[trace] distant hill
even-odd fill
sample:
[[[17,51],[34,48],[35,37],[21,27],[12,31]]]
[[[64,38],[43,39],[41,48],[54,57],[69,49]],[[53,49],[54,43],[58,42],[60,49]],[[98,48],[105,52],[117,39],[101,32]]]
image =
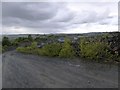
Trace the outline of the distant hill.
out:
[[[31,34],[32,37],[34,38],[39,36],[44,36],[44,35],[47,36],[47,35],[57,35],[57,36],[69,36],[69,37],[75,37],[75,36],[96,36],[97,35],[105,34],[105,33],[116,33],[116,32],[90,32],[90,33],[78,33],[78,34],[59,34],[57,33],[57,34]],[[2,37],[7,36],[11,40],[19,37],[28,37],[29,34],[13,34],[13,35],[2,35],[2,36],[0,36],[0,41]],[[118,32],[117,32],[118,33]]]

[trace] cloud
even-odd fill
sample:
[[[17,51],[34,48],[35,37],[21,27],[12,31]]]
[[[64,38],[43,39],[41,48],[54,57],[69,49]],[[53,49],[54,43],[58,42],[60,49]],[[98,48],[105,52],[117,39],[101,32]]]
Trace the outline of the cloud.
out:
[[[54,17],[52,21],[59,22],[68,22],[72,20],[75,16],[75,14],[67,8],[65,6],[63,9],[63,7],[58,10],[60,11],[58,11],[56,16]]]
[[[117,3],[95,3],[97,2],[91,3],[86,3],[60,2],[3,2],[2,7],[2,19],[3,17],[2,23],[4,28],[3,29],[3,33],[26,33],[59,33],[66,32],[71,33],[72,28],[74,32],[79,31],[78,29],[82,27],[83,28],[81,32],[86,32],[86,30],[89,32],[88,28],[87,30],[86,27],[88,27],[94,29],[90,31],[94,31],[98,29],[95,25],[101,26],[101,29],[103,29],[102,27],[110,25],[113,25],[117,27],[117,20],[118,14],[116,8],[117,10]]]
[[[62,4],[60,3],[61,4],[55,3],[42,3],[44,2],[40,3],[20,3],[16,2],[18,3],[3,3],[3,25],[10,27],[11,26],[18,26],[32,28],[49,28],[47,29],[54,28],[52,29],[57,28],[62,28],[66,26],[68,24],[63,24],[63,22],[69,21],[71,17],[72,20],[73,14],[72,16],[72,12],[71,12],[66,8],[65,7],[63,3]],[[60,8],[61,6],[62,8],[62,9]],[[67,9],[67,13],[66,11]]]
[[[76,24],[92,23],[93,23],[97,22],[96,23],[106,19],[111,19],[109,18],[114,19],[115,17],[115,20],[118,16],[117,15],[117,7],[111,7],[118,4],[112,3],[70,3],[70,5],[68,7],[74,11],[77,11],[75,12],[76,14],[72,22]],[[113,15],[111,14],[115,14],[115,16]]]
[[[55,16],[55,15],[57,11],[57,7],[53,5],[52,5],[49,3],[43,3],[45,2],[37,3],[32,3],[34,2],[28,3],[19,3],[21,2],[17,3],[19,2],[10,3],[4,2],[3,5],[2,11],[3,17],[12,17],[28,20],[34,20],[32,21],[36,20],[34,21],[39,20],[43,20],[51,18],[54,16]],[[53,11],[55,12],[52,12]]]

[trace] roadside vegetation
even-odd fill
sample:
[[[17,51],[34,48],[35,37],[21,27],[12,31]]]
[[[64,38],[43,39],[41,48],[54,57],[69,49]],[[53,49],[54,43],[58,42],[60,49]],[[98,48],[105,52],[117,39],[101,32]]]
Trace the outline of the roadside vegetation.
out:
[[[34,41],[30,46],[24,47],[19,47],[16,49],[18,52],[31,54],[37,54],[38,50],[36,41],[35,43]]]
[[[61,50],[59,54],[59,57],[67,58],[71,58],[75,57],[75,52],[72,46],[71,45],[71,41],[70,40],[66,38]]]
[[[81,37],[76,41],[78,44],[78,45],[72,42],[72,40],[66,37],[64,43],[57,42],[57,40],[58,36],[51,35],[43,37],[38,37],[34,38],[30,35],[27,36],[29,37],[21,37],[17,38],[14,40],[10,42],[9,38],[5,37],[3,38],[2,45],[3,46],[2,51],[4,52],[8,50],[8,48],[12,46],[16,48],[17,51],[22,53],[38,55],[43,56],[55,57],[66,58],[85,58],[85,60],[90,60],[100,62],[120,62],[119,47],[119,43],[116,42],[119,42],[119,36],[116,40],[116,38],[111,36],[112,35],[110,34],[102,34],[104,35],[100,35],[89,37]],[[39,44],[44,43],[42,42],[47,43],[39,47]],[[111,37],[113,38],[111,40],[110,37]],[[109,38],[110,40],[109,42]],[[77,51],[77,55],[76,53]]]
[[[113,60],[113,56],[114,57],[117,55],[112,55],[109,50],[110,46],[109,47],[108,43],[105,42],[93,41],[92,42],[84,38],[81,38],[80,44],[79,48],[80,46],[80,56],[84,58],[91,59],[89,60],[102,61],[109,61]]]
[[[1,51],[3,52],[7,51],[8,47],[11,46],[11,43],[8,37],[3,37],[2,42]]]
[[[6,36],[5,35],[2,39],[2,51],[3,53],[7,51],[15,49],[20,46],[24,46],[25,45],[21,45],[27,42],[32,42],[32,38],[33,39],[31,35],[28,35],[28,37],[19,37],[13,40],[11,40]],[[26,46],[27,46],[27,45],[26,44]]]
[[[70,57],[74,57],[74,52],[72,46],[70,44],[70,40],[68,39],[66,39],[64,44],[58,43],[54,43],[48,44],[41,48],[37,48],[37,42],[33,42],[30,46],[24,47],[18,47],[17,50],[19,52],[27,53],[31,54],[35,54],[44,56],[57,57],[57,56],[60,57],[69,58]]]
[[[62,48],[62,45],[59,43],[51,43],[53,44],[48,44],[44,46],[44,47],[40,49],[39,55],[48,56],[53,56],[51,57],[59,56],[59,54]]]

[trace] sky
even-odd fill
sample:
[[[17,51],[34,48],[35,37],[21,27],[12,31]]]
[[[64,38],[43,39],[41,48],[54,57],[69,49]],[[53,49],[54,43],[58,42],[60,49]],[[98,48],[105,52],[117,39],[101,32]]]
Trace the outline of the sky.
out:
[[[86,2],[80,2],[76,1],[66,2],[42,2],[8,2],[9,0],[5,2],[2,2],[2,33],[5,34],[37,34],[62,33],[79,33],[98,32],[107,32],[118,31],[118,2]]]

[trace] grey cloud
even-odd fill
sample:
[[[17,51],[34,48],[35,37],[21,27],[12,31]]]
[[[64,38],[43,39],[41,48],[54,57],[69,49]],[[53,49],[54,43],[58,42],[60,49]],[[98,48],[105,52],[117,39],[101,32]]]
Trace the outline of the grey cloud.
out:
[[[51,29],[57,29],[61,28],[61,29],[65,27],[71,25],[69,23],[61,22],[54,22],[50,20],[49,22],[49,20],[47,21],[48,20],[42,21],[37,21],[39,20],[32,22],[34,21],[26,20],[22,20],[18,18],[4,18],[3,22],[3,26],[4,25],[8,27],[13,26],[18,26],[32,28],[36,28],[34,29],[39,28],[44,29],[42,28]]]
[[[99,24],[104,25],[111,25],[109,24],[114,25],[118,25],[118,20],[117,22],[118,17],[116,16],[112,17],[109,17],[98,22]]]
[[[44,2],[36,3],[30,2],[32,3],[28,2],[30,3],[26,2],[28,3],[23,2],[25,3],[15,2],[4,2],[2,5],[2,14],[3,18],[8,18],[6,17],[12,18],[16,18],[26,20],[24,19],[29,20],[36,20],[34,21],[39,20],[45,20],[50,19],[55,16],[56,16],[57,13],[59,9],[59,4],[51,3]]]
[[[75,16],[75,14],[67,8],[63,7],[65,8],[60,8],[60,9],[57,13],[55,17],[54,17],[52,21],[59,22],[68,22],[72,20]]]
[[[28,2],[30,3],[19,3],[21,2],[17,3],[19,2],[10,3],[4,2],[3,4],[2,11],[3,17],[13,17],[22,19],[33,20],[43,20],[51,18],[54,16],[55,16],[55,15],[57,11],[57,7],[53,5],[50,4],[52,3],[46,3],[42,2],[40,3],[36,3],[30,2],[32,3]]]
[[[37,29],[36,28],[52,30],[53,29],[57,29],[61,28],[62,29],[70,25],[68,24],[70,23],[65,23],[63,22],[67,22],[73,18],[73,13],[68,10],[64,5],[66,4],[62,3],[48,3],[44,2],[43,4],[43,2],[37,3],[20,3],[17,2],[13,3],[3,3],[3,25],[8,27],[15,26],[22,27],[33,28]]]
[[[116,17],[110,17],[109,15],[110,11],[106,9],[105,10],[103,13],[99,13],[93,10],[88,11],[90,10],[89,9],[85,11],[80,8],[77,8],[81,10],[82,11],[75,12],[71,10],[68,8],[66,3],[46,2],[41,2],[37,3],[33,2],[4,2],[2,5],[2,16],[3,18],[2,23],[4,27],[18,27],[29,28],[30,32],[42,32],[46,33],[51,32],[61,32],[65,30],[65,29],[69,29],[73,28],[78,27],[82,24],[97,23],[102,25],[105,24],[114,24],[117,22],[112,22],[112,20],[116,20]],[[101,7],[103,6],[100,3]],[[97,7],[96,5],[94,8]]]
[[[109,18],[109,12],[105,11],[105,12],[101,14],[94,11],[82,11],[82,13],[78,13],[78,15],[76,15],[76,16],[73,20],[72,22],[75,24],[80,24],[89,23],[93,23],[103,20],[107,18]]]

